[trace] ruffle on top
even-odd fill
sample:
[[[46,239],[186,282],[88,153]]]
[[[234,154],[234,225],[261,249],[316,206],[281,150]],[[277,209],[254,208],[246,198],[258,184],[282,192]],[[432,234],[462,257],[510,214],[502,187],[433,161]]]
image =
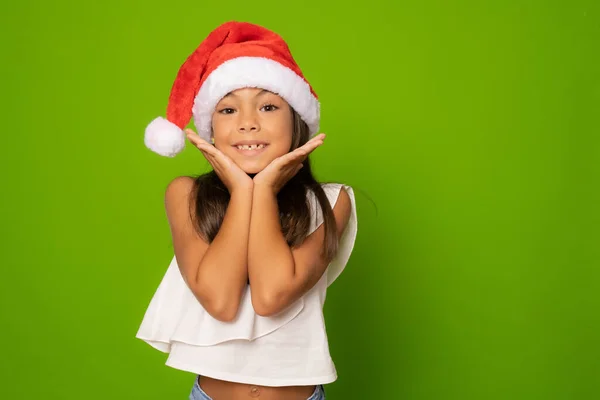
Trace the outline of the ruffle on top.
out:
[[[251,300],[251,292],[247,286],[243,296],[237,316],[232,322],[224,322],[213,318],[202,306],[195,297],[183,279],[174,256],[165,275],[150,302],[136,336],[162,352],[169,353],[173,341],[198,346],[210,346],[232,340],[246,340],[250,341],[273,332],[296,317],[304,309],[304,298],[302,297],[275,316],[264,317],[255,313]],[[351,198],[352,210],[348,224],[341,238],[338,253],[326,270],[328,287],[341,274],[352,252],[357,232],[357,224],[355,198],[352,187],[340,184],[321,184],[333,209],[337,200],[341,187],[345,188]],[[310,233],[314,232],[323,222],[322,212],[314,194],[310,192],[308,196],[312,214]]]

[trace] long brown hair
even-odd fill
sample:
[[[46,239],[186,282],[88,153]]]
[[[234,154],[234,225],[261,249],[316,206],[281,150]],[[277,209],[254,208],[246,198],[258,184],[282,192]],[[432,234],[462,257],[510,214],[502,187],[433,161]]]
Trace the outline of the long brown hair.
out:
[[[303,162],[303,166],[296,175],[287,182],[277,195],[277,199],[282,232],[289,246],[295,247],[301,244],[309,234],[311,214],[307,196],[311,190],[316,197],[322,212],[325,232],[324,247],[322,255],[326,260],[331,261],[337,252],[338,246],[336,223],[331,205],[321,185],[313,176],[308,156]],[[214,171],[195,177],[192,193],[195,200],[190,210],[192,220],[197,231],[201,237],[209,243],[213,241],[222,223],[230,198],[229,191]],[[310,139],[309,128],[296,111],[292,109],[293,121],[293,131],[291,151],[305,144]]]

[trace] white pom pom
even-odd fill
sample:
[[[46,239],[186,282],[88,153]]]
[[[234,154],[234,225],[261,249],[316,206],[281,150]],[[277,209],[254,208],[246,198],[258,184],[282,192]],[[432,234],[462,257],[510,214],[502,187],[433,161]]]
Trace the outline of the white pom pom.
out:
[[[179,127],[166,119],[161,117],[157,117],[146,127],[144,141],[147,148],[160,155],[169,157],[173,157],[182,151],[185,146],[185,134]]]

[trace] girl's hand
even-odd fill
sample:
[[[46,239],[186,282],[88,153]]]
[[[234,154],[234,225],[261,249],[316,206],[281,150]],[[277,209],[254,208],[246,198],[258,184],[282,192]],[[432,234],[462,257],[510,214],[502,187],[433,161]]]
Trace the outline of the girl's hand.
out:
[[[201,138],[195,132],[190,129],[186,129],[185,132],[187,137],[202,153],[231,194],[234,190],[243,189],[252,189],[253,185],[253,180],[233,161],[214,146],[210,144]]]
[[[300,147],[289,153],[275,159],[264,169],[255,176],[253,180],[255,186],[267,187],[276,195],[286,183],[301,169],[302,163],[310,153],[322,144],[326,134],[319,134]]]

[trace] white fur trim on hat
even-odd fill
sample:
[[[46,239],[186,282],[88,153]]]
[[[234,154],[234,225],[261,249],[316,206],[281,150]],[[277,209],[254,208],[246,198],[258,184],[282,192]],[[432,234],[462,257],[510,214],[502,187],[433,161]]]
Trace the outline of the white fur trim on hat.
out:
[[[179,127],[162,117],[157,117],[146,127],[144,139],[145,145],[151,150],[163,156],[173,157],[183,150],[185,143],[185,134]]]
[[[311,136],[317,133],[319,128],[320,108],[319,100],[312,94],[308,83],[291,69],[273,60],[261,57],[238,57],[225,62],[215,69],[206,79],[195,98],[193,109],[194,122],[199,135],[206,140],[210,140],[212,123],[212,115],[218,102],[231,91],[247,87],[255,87],[268,90],[275,93],[284,98],[308,125]]]

